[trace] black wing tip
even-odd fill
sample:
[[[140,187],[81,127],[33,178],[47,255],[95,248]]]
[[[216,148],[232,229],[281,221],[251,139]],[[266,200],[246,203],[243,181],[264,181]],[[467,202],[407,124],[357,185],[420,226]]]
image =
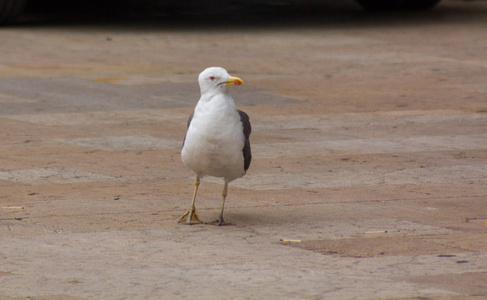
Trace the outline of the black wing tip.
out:
[[[248,114],[243,111],[239,109],[237,109],[237,111],[239,114],[241,122],[242,122],[244,134],[247,139],[248,139],[250,135],[252,130],[249,116],[248,115]]]
[[[243,149],[244,163],[244,171],[246,172],[249,168],[252,159],[250,142],[249,138],[251,133],[251,125],[250,120],[248,114],[241,110],[237,109],[238,112],[243,126],[243,131],[245,138],[245,144]]]

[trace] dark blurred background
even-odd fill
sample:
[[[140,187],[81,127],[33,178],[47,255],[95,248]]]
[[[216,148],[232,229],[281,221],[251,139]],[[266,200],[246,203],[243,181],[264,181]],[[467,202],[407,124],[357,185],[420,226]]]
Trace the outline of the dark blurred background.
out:
[[[231,0],[110,0],[29,0],[24,13],[21,18],[21,23],[44,23],[68,22],[72,23],[89,22],[103,23],[108,22],[154,22],[163,21],[185,22],[199,20],[204,20],[208,22],[241,21],[257,21],[261,22],[292,19],[319,18],[322,14],[340,10],[351,12],[363,10],[354,0],[344,0],[334,1],[326,0],[318,1],[306,0],[302,1],[286,0],[249,0],[243,1]]]
[[[292,22],[321,23],[349,17],[365,16],[365,10],[354,0],[213,0],[74,0],[30,0],[27,5],[20,19],[20,23],[25,25],[71,23],[89,24],[112,23],[137,24],[150,22],[154,23],[183,25],[191,23],[208,24],[230,24],[237,23],[249,25],[274,24]],[[395,17],[403,13],[409,13],[409,10],[393,10],[377,12],[368,10],[367,14],[387,15],[393,13]],[[469,2],[461,0],[443,0],[439,5],[446,2],[457,1]],[[421,13],[420,10],[413,13]]]

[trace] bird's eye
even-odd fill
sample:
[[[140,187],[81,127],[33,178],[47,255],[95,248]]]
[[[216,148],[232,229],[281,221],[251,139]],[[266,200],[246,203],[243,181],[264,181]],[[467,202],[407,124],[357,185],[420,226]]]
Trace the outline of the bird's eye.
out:
[[[212,81],[214,81],[216,78],[214,76],[210,76],[209,80],[210,79]]]

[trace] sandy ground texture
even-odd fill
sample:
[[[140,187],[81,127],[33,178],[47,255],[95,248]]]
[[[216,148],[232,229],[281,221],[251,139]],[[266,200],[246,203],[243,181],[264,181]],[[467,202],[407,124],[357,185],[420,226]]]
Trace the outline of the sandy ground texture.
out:
[[[0,28],[0,299],[16,300],[33,299],[75,300],[92,299],[487,299],[487,2],[445,1],[434,11],[418,13],[366,13],[352,3],[339,5],[331,3],[269,4],[254,8],[229,6],[229,11],[195,13],[194,8],[144,18],[139,15],[92,22],[80,16]],[[239,107],[251,117],[253,161],[247,176],[230,184],[225,216],[234,226],[180,225],[176,221],[190,207],[194,176],[181,162],[180,152],[187,119],[200,95],[196,79],[201,69],[218,64],[244,80],[246,85],[230,89]],[[197,205],[201,219],[211,222],[219,216],[222,181],[209,178],[201,183]]]

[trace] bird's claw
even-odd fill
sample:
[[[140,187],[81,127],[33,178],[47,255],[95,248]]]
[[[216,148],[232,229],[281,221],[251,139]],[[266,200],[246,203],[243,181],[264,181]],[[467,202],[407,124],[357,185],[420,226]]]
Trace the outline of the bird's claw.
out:
[[[219,218],[219,219],[214,221],[208,224],[214,225],[221,226],[233,225],[232,223],[224,221],[223,218]]]
[[[197,224],[201,224],[203,223],[199,218],[195,210],[190,210],[184,214],[177,223],[181,223],[189,225]]]

